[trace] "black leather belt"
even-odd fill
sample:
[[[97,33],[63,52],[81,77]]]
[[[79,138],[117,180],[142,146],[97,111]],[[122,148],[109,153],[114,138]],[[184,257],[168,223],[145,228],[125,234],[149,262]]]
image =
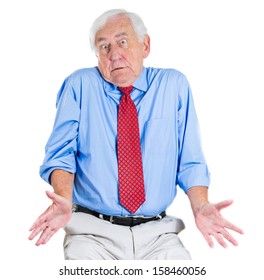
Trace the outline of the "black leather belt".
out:
[[[125,217],[117,216],[111,216],[102,214],[84,207],[79,205],[74,204],[73,207],[73,212],[81,212],[85,213],[90,214],[96,217],[110,222],[113,224],[126,226],[130,226],[130,227],[134,226],[151,221],[159,220],[166,216],[166,212],[164,211],[159,214],[155,216],[150,217],[142,216],[123,216]]]

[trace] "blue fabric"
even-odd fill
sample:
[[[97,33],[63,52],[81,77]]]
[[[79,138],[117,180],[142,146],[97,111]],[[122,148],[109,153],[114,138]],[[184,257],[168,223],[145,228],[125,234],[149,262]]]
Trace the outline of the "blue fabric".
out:
[[[73,202],[104,214],[124,216],[131,214],[119,204],[118,193],[117,144],[117,119],[118,109],[121,93],[116,86],[104,80],[97,67],[77,70],[66,78],[57,96],[57,113],[52,133],[46,146],[46,154],[43,164],[40,168],[40,175],[48,184],[51,172],[55,169],[62,169],[75,174],[73,197]],[[183,74],[174,69],[143,68],[142,72],[133,85],[135,88],[131,96],[136,105],[138,112],[146,197],[146,201],[135,214],[151,216],[166,210],[176,196],[178,184],[186,192],[191,186],[209,186],[210,176],[200,143],[199,127],[189,83]]]

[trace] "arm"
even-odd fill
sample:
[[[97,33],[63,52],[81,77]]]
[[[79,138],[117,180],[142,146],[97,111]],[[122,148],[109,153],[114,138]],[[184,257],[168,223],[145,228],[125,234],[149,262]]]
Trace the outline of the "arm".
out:
[[[50,180],[55,193],[63,197],[69,201],[70,203],[72,200],[72,194],[73,188],[74,174],[70,173],[66,171],[57,169],[52,172]]]
[[[33,224],[30,229],[32,232],[28,239],[32,240],[40,233],[41,233],[39,238],[36,243],[37,247],[42,244],[46,244],[49,240],[60,228],[64,227],[69,220],[71,216],[72,210],[72,194],[73,186],[74,174],[70,173],[66,171],[57,169],[52,172],[50,180],[54,190],[54,193],[48,191],[46,192],[47,196],[51,199],[52,203],[37,219]]]
[[[58,94],[56,106],[58,108],[52,133],[46,146],[46,155],[43,164],[40,168],[40,175],[46,182],[52,185],[54,192],[47,191],[46,194],[51,201],[51,205],[39,216],[30,229],[31,233],[29,237],[30,240],[34,239],[39,233],[40,236],[36,243],[36,245],[44,244],[62,227],[68,222],[71,216],[72,206],[72,198],[74,175],[76,172],[76,162],[75,157],[77,148],[76,139],[78,138],[79,118],[80,111],[77,94],[79,90],[74,88],[72,78],[67,78],[63,84]]]
[[[191,206],[194,216],[197,227],[200,231],[206,240],[209,246],[212,247],[214,246],[212,236],[215,238],[220,245],[226,248],[227,246],[225,239],[231,243],[236,246],[238,244],[234,237],[229,233],[227,229],[243,234],[243,231],[239,228],[225,219],[220,212],[222,209],[227,207],[231,205],[233,201],[232,200],[228,200],[213,204],[208,201],[208,187],[197,186],[188,189],[186,193],[190,201]]]
[[[189,188],[186,193],[190,201],[191,206],[194,216],[202,207],[208,203],[209,203],[208,198],[208,188],[206,187],[201,186],[197,186],[195,187]]]
[[[226,229],[233,230],[239,233],[243,233],[243,231],[223,218],[220,212],[223,208],[230,206],[232,203],[232,199],[214,204],[210,203],[208,199],[208,187],[210,184],[210,174],[203,154],[199,130],[199,125],[189,84],[186,79],[182,79],[182,86],[179,92],[179,107],[178,114],[179,126],[178,130],[179,144],[179,163],[177,177],[177,182],[187,195],[190,201],[196,224],[198,228],[206,240],[209,246],[213,247],[212,235],[222,247],[227,247],[225,239],[237,246],[237,242]]]

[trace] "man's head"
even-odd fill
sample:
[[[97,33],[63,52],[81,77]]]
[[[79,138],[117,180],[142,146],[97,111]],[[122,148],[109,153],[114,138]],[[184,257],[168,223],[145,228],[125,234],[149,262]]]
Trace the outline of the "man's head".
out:
[[[92,49],[94,50],[98,59],[98,67],[104,79],[118,86],[129,86],[135,81],[142,71],[143,65],[143,59],[147,57],[150,51],[150,40],[145,25],[138,15],[121,10],[111,10],[106,12],[96,19],[91,29],[90,36],[90,41]]]

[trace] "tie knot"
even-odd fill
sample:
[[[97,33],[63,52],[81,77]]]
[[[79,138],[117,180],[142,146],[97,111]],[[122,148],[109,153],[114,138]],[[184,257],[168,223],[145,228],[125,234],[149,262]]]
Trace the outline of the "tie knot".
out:
[[[124,87],[118,87],[118,88],[122,93],[126,94],[130,94],[134,87],[131,85],[132,86]]]

